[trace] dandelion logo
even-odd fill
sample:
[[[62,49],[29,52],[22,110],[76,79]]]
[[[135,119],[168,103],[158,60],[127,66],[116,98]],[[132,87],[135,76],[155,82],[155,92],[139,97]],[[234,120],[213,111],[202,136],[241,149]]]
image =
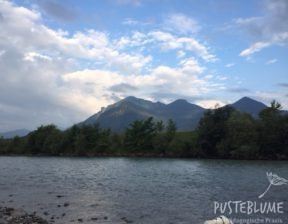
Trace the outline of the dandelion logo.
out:
[[[273,172],[268,173],[267,171],[267,177],[270,183],[270,184],[264,193],[259,196],[259,199],[263,197],[268,192],[272,185],[278,186],[280,185],[287,184],[288,186],[288,180],[285,179],[278,176],[278,175],[271,173]]]

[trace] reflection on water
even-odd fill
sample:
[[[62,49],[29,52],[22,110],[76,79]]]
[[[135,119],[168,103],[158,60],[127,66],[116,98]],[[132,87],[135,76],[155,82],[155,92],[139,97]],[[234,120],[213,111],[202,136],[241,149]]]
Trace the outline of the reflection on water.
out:
[[[254,161],[193,160],[174,159],[126,158],[72,158],[36,157],[32,158],[26,157],[0,157],[0,199],[1,205],[17,207],[22,207],[31,212],[35,211],[47,219],[54,215],[57,223],[77,223],[77,219],[82,218],[84,223],[142,223],[149,224],[170,223],[193,224],[202,223],[207,219],[214,217],[213,210],[213,201],[259,201],[258,196],[267,188],[268,182],[266,172],[270,171],[276,173],[280,176],[288,178],[288,162]],[[272,187],[265,197],[265,201],[283,201],[286,206],[286,212],[280,217],[287,222],[288,185]]]

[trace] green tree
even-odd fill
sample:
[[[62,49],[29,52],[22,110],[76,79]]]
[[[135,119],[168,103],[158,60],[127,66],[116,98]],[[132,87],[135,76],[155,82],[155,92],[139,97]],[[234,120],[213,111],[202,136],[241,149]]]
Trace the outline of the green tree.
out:
[[[172,143],[170,142],[174,139],[177,129],[175,122],[171,119],[169,119],[167,123],[165,136],[166,138],[167,143]]]
[[[251,115],[237,111],[234,111],[231,115],[226,124],[227,132],[226,137],[222,139],[222,141],[216,146],[220,157],[223,158],[246,159],[253,159],[257,158],[258,154],[259,147],[257,143],[258,143],[258,135],[257,124]]]
[[[77,125],[73,125],[72,127],[64,131],[66,132],[63,133],[62,148],[62,153],[65,154],[74,154],[76,150],[76,144],[78,148],[78,143],[76,143],[76,141],[77,137],[80,133],[80,129]]]
[[[155,124],[152,117],[149,118],[145,120],[137,120],[132,123],[129,128],[126,129],[124,141],[124,145],[130,150],[135,151],[133,152],[145,151],[149,151],[153,150],[153,142],[156,135],[157,131]]]
[[[15,136],[13,139],[9,140],[9,143],[7,147],[8,148],[8,152],[11,153],[16,154],[20,154],[24,152],[25,150],[25,144],[24,146],[25,139],[23,138],[18,137],[20,136]]]
[[[288,146],[288,132],[287,113],[285,116],[281,110],[281,104],[275,101],[271,101],[271,106],[267,108],[260,112],[259,117],[260,117],[259,128],[260,137],[259,139],[260,151],[260,155],[265,158],[271,158],[276,159],[274,158],[282,157],[286,154],[286,150]]]
[[[95,125],[85,125],[77,128],[77,132],[74,126],[74,130],[70,130],[70,134],[68,135],[73,141],[73,154],[82,155],[93,155],[101,153],[105,153],[109,149],[110,145],[110,141],[111,133],[109,129],[101,129],[99,125],[97,124]]]
[[[164,121],[158,121],[155,126],[156,128],[156,135],[154,138],[153,147],[155,152],[162,155],[165,155],[169,149],[171,143],[175,136],[176,131],[177,129],[175,124],[170,118],[165,126],[163,122]]]
[[[155,126],[157,133],[162,133],[165,127],[165,126],[162,120],[158,121],[157,121],[155,125]]]
[[[60,150],[61,143],[61,139],[60,138],[61,132],[55,125],[51,124],[52,125],[41,126],[35,131],[31,132],[28,136],[27,139],[27,143],[26,145],[27,151],[33,154],[53,154],[59,150]]]
[[[217,146],[224,138],[225,140],[227,133],[227,126],[226,124],[231,115],[235,110],[231,107],[227,106],[223,107],[217,108],[213,110],[208,110],[200,121],[197,130],[198,137],[197,142],[198,142],[198,146],[201,150],[201,156],[208,157],[218,157]]]
[[[2,137],[4,136],[0,136],[0,153],[2,154],[6,154],[8,149],[7,150],[8,144],[7,140]]]

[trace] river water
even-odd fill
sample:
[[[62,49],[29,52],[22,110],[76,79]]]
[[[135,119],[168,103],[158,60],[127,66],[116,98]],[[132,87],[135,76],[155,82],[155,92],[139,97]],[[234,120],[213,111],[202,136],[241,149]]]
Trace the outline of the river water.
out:
[[[256,161],[204,160],[180,159],[126,158],[74,158],[40,157],[0,157],[0,200],[1,206],[9,206],[23,209],[29,212],[35,212],[49,221],[53,216],[56,223],[113,223],[174,224],[202,224],[206,220],[221,215],[219,208],[214,215],[214,202],[241,201],[249,201],[259,203],[269,202],[282,203],[282,211],[275,214],[245,213],[235,213],[229,214],[229,210],[225,209],[225,215],[231,218],[258,218],[267,219],[264,223],[273,218],[276,223],[288,223],[288,185],[284,184],[277,186],[273,185],[262,199],[257,198],[269,187],[269,182],[266,176],[266,172],[272,172],[281,177],[288,179],[288,162]]]

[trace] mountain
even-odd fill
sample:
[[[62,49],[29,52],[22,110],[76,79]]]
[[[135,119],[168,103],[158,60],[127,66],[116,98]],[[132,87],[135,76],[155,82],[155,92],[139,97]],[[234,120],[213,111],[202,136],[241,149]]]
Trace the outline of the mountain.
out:
[[[170,118],[177,124],[178,130],[185,131],[193,129],[197,126],[199,121],[203,115],[206,110],[206,109],[194,104],[191,104],[185,100],[181,99],[179,99],[167,105],[166,106],[165,110],[165,114],[167,118]]]
[[[258,117],[259,112],[266,108],[267,106],[261,102],[255,100],[248,97],[244,97],[234,103],[229,106],[231,106],[236,109],[242,112],[244,112],[248,113],[254,117]]]
[[[93,115],[80,124],[88,125],[98,123],[101,127],[106,128],[111,128],[111,130],[118,132],[124,131],[129,125],[131,123],[136,120],[145,119],[149,117],[153,117],[157,120],[162,120],[166,123],[169,118],[175,121],[177,125],[178,130],[184,131],[196,127],[205,110],[205,109],[197,105],[191,104],[184,100],[177,100],[169,104],[165,104],[158,102],[153,102],[145,100],[130,96],[116,103],[104,108],[99,112]]]
[[[19,129],[15,130],[6,132],[0,133],[0,137],[1,136],[6,139],[10,139],[16,137],[16,136],[21,137],[23,137],[29,134],[30,132],[29,130],[25,129]]]
[[[124,131],[133,121],[145,119],[149,117],[153,117],[157,120],[162,120],[166,123],[168,119],[172,119],[176,124],[179,131],[186,131],[193,130],[197,126],[199,121],[202,117],[206,109],[194,104],[192,104],[183,99],[179,99],[169,104],[165,104],[160,102],[154,102],[130,96],[114,104],[108,106],[79,124],[80,125],[89,125],[98,123],[103,128],[109,128],[113,131],[118,132]],[[244,97],[232,104],[230,106],[242,112],[248,113],[255,117],[257,117],[260,111],[266,108],[266,105],[253,99],[246,97]]]

